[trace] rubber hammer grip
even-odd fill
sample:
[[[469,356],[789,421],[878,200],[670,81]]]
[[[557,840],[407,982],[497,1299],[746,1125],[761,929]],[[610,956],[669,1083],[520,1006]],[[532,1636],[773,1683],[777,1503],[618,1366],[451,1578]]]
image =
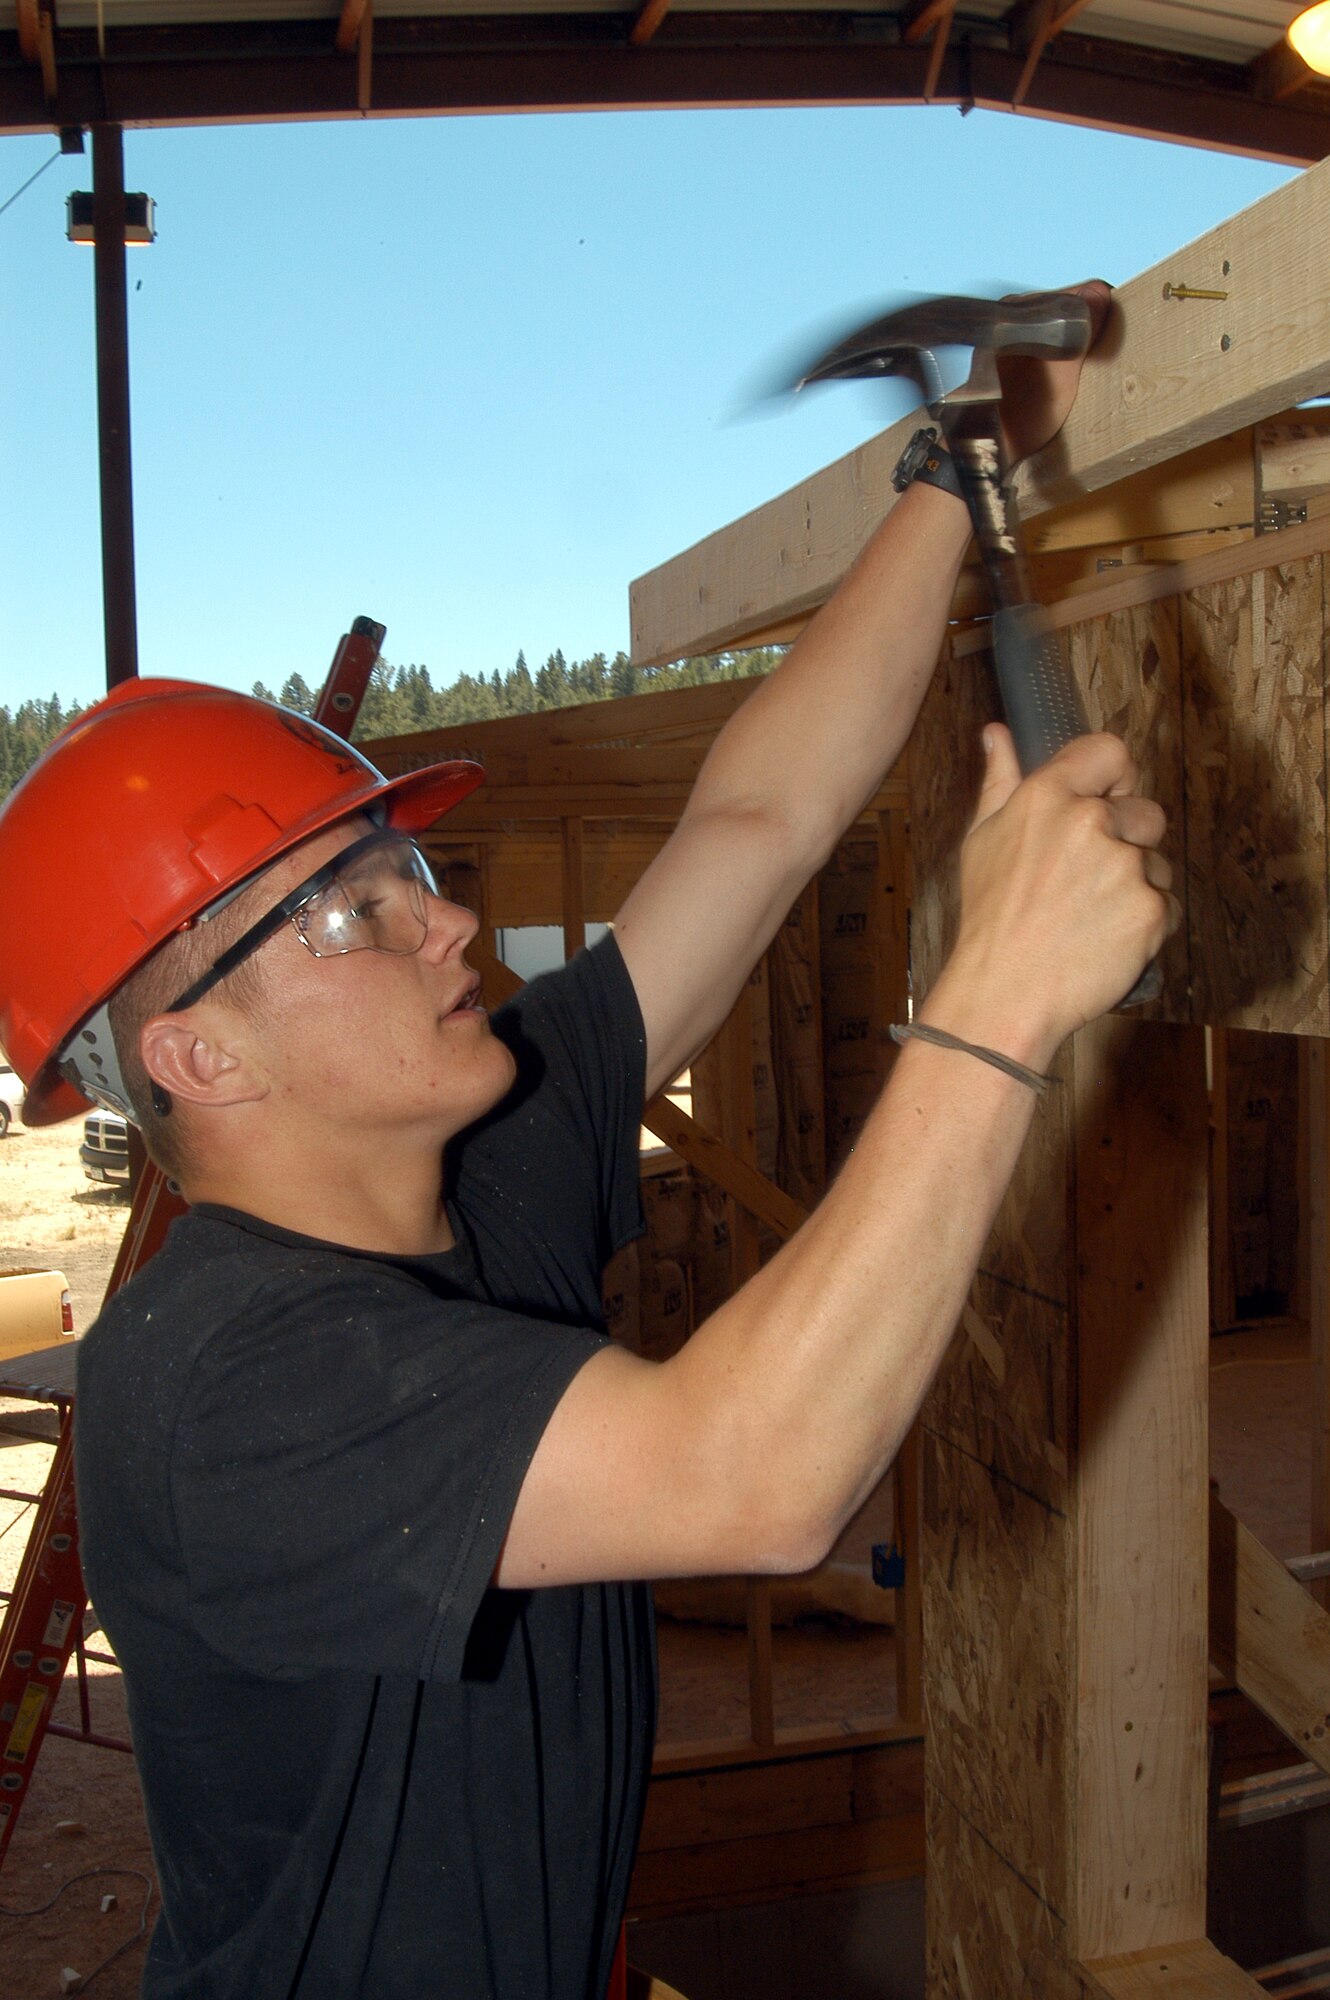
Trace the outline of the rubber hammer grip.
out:
[[[993,657],[1005,719],[1010,727],[1022,775],[1028,775],[1089,727],[1077,687],[1066,662],[1061,636],[1041,605],[1026,603],[998,609],[992,620]],[[1160,996],[1162,977],[1157,960],[1148,965],[1120,1006],[1144,1005]]]

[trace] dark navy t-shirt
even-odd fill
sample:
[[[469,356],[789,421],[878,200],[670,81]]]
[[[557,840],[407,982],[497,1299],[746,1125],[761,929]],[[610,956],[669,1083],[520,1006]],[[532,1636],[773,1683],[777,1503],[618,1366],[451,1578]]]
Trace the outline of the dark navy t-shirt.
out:
[[[578,1368],[602,1343],[599,1277],[606,1258],[640,1229],[636,1164],[645,1058],[640,1010],[613,938],[523,992],[493,1020],[518,1061],[518,1080],[505,1103],[449,1146],[446,1190],[459,1244],[447,1254],[408,1260],[347,1251],[220,1208],[196,1207],[80,1343],[76,1443],[82,1546],[90,1593],[122,1666],[164,1902],[142,1989],[153,2000],[599,2000],[605,1989],[645,1794],[655,1713],[650,1595],[638,1585],[498,1592],[490,1582],[525,1470],[556,1402]]]

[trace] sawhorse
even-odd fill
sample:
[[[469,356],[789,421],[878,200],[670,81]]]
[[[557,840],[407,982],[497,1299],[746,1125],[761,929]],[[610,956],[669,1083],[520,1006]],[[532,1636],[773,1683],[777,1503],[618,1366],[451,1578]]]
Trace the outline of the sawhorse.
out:
[[[72,1442],[75,1343],[72,1339],[58,1346],[0,1362],[0,1396],[53,1407],[25,1415],[0,1415],[0,1433],[54,1445],[53,1460],[39,1496],[5,1490],[4,1498],[37,1500],[36,1514],[0,1630],[0,1859],[2,1863],[30,1785],[38,1752],[47,1731],[128,1752],[128,1741],[95,1733],[91,1726],[83,1632],[87,1599],[80,1564],[73,1473]],[[79,1727],[53,1722],[51,1717],[72,1653],[77,1661],[80,1707]]]

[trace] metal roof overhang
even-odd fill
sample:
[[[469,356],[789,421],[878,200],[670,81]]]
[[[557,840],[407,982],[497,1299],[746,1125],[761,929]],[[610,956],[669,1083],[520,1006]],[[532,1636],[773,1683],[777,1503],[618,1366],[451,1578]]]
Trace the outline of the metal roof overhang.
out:
[[[0,3],[0,130],[16,132],[112,122],[131,127],[268,120],[587,109],[786,105],[945,105],[1005,110],[1304,165],[1330,154],[1330,83],[1310,77],[1277,37],[1297,7],[1268,0],[1210,0],[1209,6],[1167,0],[1063,0],[1034,0],[971,19],[934,0],[899,11],[854,11],[838,7],[705,9],[679,2],[672,11],[598,11],[380,12],[354,7],[364,47],[339,50],[335,40],[354,2],[320,11],[272,0],[261,18],[223,19],[221,8],[103,2],[101,31],[88,4],[65,5],[59,26],[48,0]]]

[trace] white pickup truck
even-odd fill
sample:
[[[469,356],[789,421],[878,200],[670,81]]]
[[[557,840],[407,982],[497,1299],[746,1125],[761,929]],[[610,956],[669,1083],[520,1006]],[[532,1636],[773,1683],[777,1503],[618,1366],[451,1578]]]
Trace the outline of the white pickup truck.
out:
[[[64,1272],[46,1269],[0,1269],[0,1361],[51,1346],[74,1335],[71,1295]]]

